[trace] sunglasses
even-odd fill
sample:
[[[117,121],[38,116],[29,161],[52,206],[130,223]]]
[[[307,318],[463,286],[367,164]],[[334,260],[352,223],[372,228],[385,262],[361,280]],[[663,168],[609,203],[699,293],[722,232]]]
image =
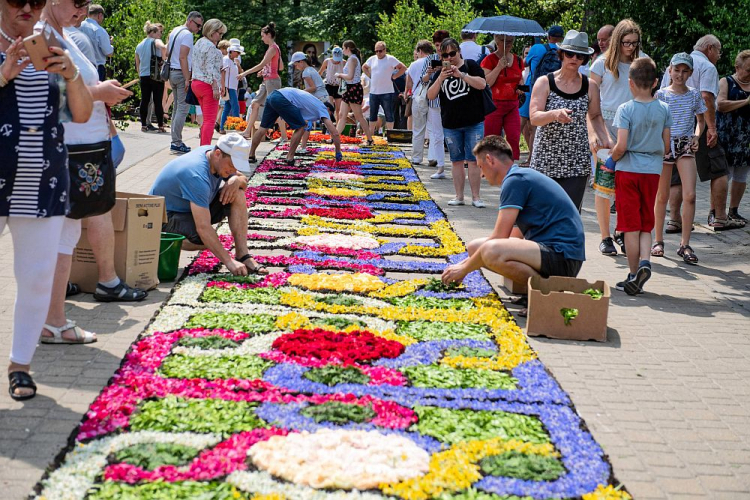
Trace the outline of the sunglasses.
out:
[[[385,52],[385,49],[376,49],[375,51],[376,53],[380,53]]]
[[[629,41],[622,41],[621,44],[622,46],[627,47],[636,47],[638,46],[640,42],[638,41],[631,42]]]
[[[93,0],[89,0],[79,1],[74,0],[74,7],[77,9],[81,9],[90,6]]]
[[[583,61],[586,57],[585,55],[568,51],[563,50],[563,55],[568,58],[574,58]]]
[[[203,26],[203,24],[201,23],[199,23],[194,20],[192,22],[195,24],[199,31],[200,30],[201,30]]]
[[[458,51],[454,50],[455,51],[447,52],[443,53],[442,56],[443,59],[446,59],[450,57],[455,57],[458,53]]]
[[[39,10],[43,9],[46,4],[46,0],[7,0],[9,5],[14,8],[19,9],[23,9],[29,3],[30,8],[34,10]]]

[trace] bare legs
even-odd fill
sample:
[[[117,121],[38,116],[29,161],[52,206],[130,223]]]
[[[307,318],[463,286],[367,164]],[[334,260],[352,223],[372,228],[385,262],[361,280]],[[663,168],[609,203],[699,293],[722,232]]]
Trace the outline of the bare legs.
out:
[[[538,276],[541,265],[541,252],[538,244],[533,241],[515,238],[487,240],[487,237],[471,241],[467,246],[467,251],[471,257],[478,252],[481,257],[481,266],[520,283],[526,283],[529,277]]]
[[[457,200],[464,200],[464,195],[465,181],[466,175],[464,171],[464,160],[452,162],[452,176]],[[481,171],[474,160],[473,162],[468,162],[468,175],[471,193],[472,195],[472,200],[478,200],[480,197]]]
[[[372,134],[370,131],[370,127],[369,123],[365,118],[362,112],[361,104],[347,103],[342,101],[339,118],[338,118],[336,127],[339,133],[343,132],[350,107],[353,112],[356,121],[359,122],[365,132],[368,141],[372,141]]]

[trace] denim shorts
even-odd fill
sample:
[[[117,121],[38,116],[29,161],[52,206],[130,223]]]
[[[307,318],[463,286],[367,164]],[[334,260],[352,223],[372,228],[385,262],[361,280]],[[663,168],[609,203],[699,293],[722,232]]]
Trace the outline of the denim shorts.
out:
[[[267,99],[265,105],[261,121],[261,127],[267,129],[272,128],[277,119],[280,117],[289,124],[290,128],[295,130],[306,127],[307,123],[302,116],[300,110],[287,99],[279,91],[274,91]]]
[[[371,93],[369,97],[370,98],[369,121],[373,122],[378,120],[378,111],[381,105],[384,111],[386,122],[394,122],[394,93],[384,94],[373,94]]]
[[[444,133],[445,141],[449,150],[449,154],[451,162],[466,161],[475,163],[476,159],[472,151],[477,142],[483,138],[484,132],[484,122],[455,129],[450,129],[444,128]]]

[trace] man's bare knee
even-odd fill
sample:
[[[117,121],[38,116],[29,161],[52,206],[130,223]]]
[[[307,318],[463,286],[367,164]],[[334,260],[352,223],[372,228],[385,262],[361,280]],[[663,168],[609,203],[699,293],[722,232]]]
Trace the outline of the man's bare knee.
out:
[[[487,238],[481,238],[473,240],[467,244],[467,251],[470,256],[474,254],[481,246],[483,243],[487,241]]]

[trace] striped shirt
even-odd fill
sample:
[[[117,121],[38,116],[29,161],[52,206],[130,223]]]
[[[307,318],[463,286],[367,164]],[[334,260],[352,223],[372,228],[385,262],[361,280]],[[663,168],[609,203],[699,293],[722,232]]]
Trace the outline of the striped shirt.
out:
[[[704,100],[698,90],[689,87],[687,92],[683,94],[678,94],[666,88],[659,89],[656,94],[657,99],[667,103],[673,120],[673,124],[670,130],[671,137],[689,137],[695,135],[695,115],[705,113],[707,109]]]
[[[426,57],[425,63],[420,76],[420,81],[422,85],[425,85],[429,88],[431,81],[430,79],[427,83],[423,83],[423,79],[433,60],[441,60],[440,54],[435,53]],[[428,104],[430,108],[440,108],[439,96],[432,100],[428,100]]]

